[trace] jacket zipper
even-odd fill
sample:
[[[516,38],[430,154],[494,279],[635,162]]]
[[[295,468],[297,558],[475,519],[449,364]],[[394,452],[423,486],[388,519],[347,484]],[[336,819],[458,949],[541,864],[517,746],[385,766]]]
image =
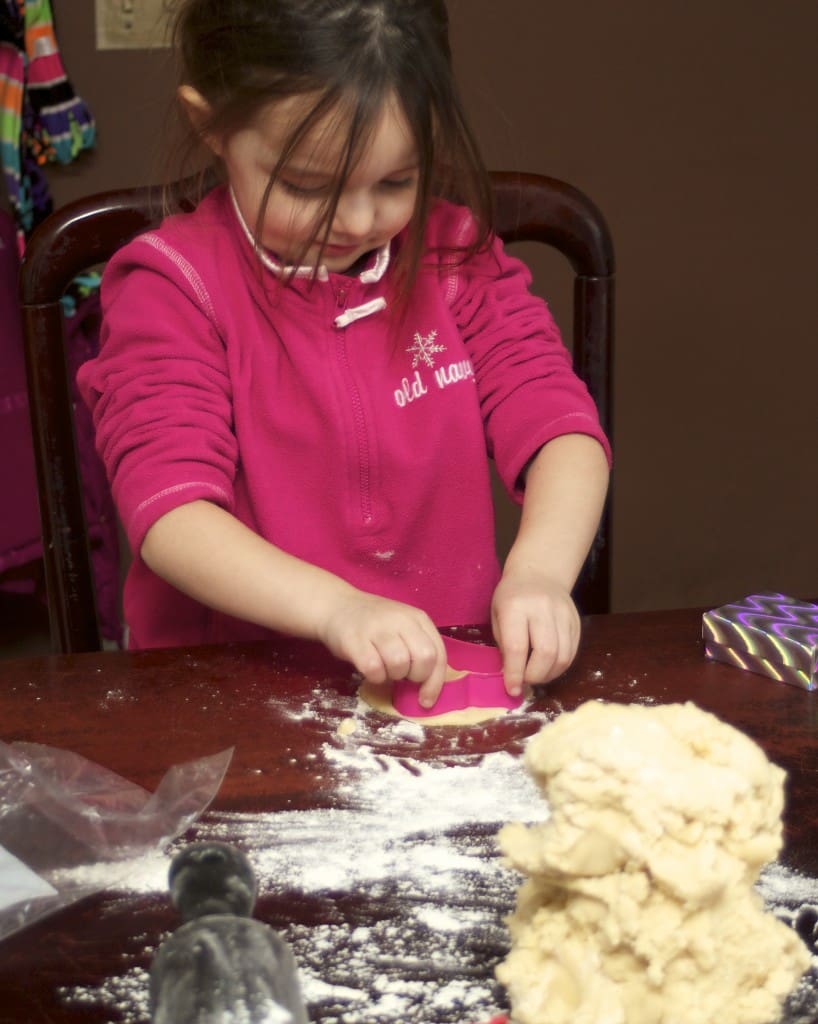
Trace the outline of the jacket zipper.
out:
[[[369,525],[373,518],[371,493],[370,448],[369,433],[360,392],[355,382],[349,361],[346,344],[348,327],[336,327],[336,351],[351,401],[358,453],[358,471],[361,518],[364,524]],[[344,311],[349,290],[342,287],[335,291],[336,305],[339,310]]]

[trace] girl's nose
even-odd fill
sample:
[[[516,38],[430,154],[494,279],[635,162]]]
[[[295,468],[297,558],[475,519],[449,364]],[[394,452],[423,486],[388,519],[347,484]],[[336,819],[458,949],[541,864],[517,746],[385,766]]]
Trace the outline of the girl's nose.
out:
[[[371,233],[374,221],[374,204],[371,197],[367,193],[356,192],[341,196],[337,207],[333,226],[336,233],[355,238],[363,238]]]

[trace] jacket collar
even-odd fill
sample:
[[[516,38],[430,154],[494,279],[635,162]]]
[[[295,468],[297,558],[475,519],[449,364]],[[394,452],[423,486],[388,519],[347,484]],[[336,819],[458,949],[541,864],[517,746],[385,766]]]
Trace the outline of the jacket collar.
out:
[[[257,248],[254,238],[239,208],[233,189],[229,187],[229,193],[233,209],[244,234],[263,265],[277,277],[314,278],[320,281],[329,281],[330,273],[324,264],[317,266],[295,266],[279,262],[266,250]],[[390,263],[390,243],[385,243],[382,247],[374,252],[366,268],[357,275],[362,284],[376,283],[382,279]]]

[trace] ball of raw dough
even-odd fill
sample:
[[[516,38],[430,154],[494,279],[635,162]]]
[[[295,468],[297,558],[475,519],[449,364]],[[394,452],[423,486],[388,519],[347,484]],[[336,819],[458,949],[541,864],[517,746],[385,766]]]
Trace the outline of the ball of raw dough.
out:
[[[521,887],[515,912],[509,920],[513,950],[496,972],[508,989],[515,1023],[528,1024],[766,1024],[777,1019],[781,1002],[808,964],[808,953],[795,932],[766,912],[753,886],[763,865],[775,857],[781,846],[784,773],[748,737],[692,704],[651,707],[591,702],[545,726],[526,748],[526,764],[550,804],[550,819],[533,827],[510,823],[500,833],[500,845],[509,862],[528,877]]]

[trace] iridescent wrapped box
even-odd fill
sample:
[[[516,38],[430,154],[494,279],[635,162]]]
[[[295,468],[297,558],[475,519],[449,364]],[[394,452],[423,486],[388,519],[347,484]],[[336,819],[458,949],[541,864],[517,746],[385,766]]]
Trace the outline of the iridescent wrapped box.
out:
[[[760,593],[706,612],[703,617],[703,636],[706,656],[810,690],[818,689],[818,606],[779,593]]]

